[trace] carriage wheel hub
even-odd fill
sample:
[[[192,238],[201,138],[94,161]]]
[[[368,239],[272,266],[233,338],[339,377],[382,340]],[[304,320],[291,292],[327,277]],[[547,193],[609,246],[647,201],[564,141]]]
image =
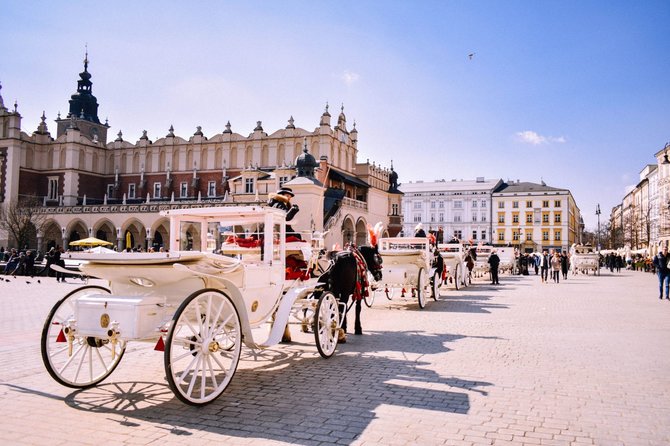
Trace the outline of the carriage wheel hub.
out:
[[[208,346],[208,350],[210,353],[214,353],[218,351],[220,348],[220,347],[217,341],[211,341]]]

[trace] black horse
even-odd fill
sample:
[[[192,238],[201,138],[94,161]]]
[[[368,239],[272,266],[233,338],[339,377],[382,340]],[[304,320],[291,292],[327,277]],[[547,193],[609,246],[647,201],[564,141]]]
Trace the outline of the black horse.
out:
[[[355,292],[357,287],[362,282],[359,276],[359,270],[354,252],[348,249],[331,254],[332,264],[328,270],[320,276],[319,282],[325,284],[325,290],[332,292],[341,304],[341,312],[340,317],[343,318],[342,328],[346,334],[347,326],[346,312],[349,307],[349,300]],[[356,248],[362,256],[365,262],[365,269],[371,272],[375,280],[378,281],[382,279],[382,257],[379,255],[377,247],[365,246],[361,246]],[[362,327],[360,321],[361,301],[362,296],[355,301],[355,334],[362,334]],[[362,293],[370,290],[359,290]],[[341,338],[340,342],[344,342]]]

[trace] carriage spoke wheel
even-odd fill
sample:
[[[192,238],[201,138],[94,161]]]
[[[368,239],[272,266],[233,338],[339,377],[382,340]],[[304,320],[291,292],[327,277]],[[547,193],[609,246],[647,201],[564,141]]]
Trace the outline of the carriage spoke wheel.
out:
[[[211,402],[223,393],[235,374],[241,352],[241,324],[238,312],[231,299],[226,295],[217,290],[205,289],[191,294],[180,306],[173,317],[167,337],[164,359],[165,370],[169,386],[177,397],[184,403],[196,406],[204,405]]]
[[[429,282],[426,278],[426,272],[424,268],[420,268],[418,275],[417,281],[417,285],[416,289],[419,307],[422,309],[426,307],[426,298],[427,286],[427,282]]]
[[[394,287],[387,287],[383,290],[385,295],[388,300],[392,300],[396,291]]]
[[[324,292],[321,296],[318,301],[314,317],[313,328],[316,345],[320,355],[324,358],[328,358],[332,356],[335,351],[338,340],[338,332],[340,325],[340,318],[338,302],[334,295],[329,292]]]
[[[454,276],[453,274],[454,285],[456,290],[459,290],[461,280],[462,280],[461,274],[461,269],[459,264],[456,264],[455,267]]]
[[[75,311],[75,303],[79,297],[95,294],[111,294],[108,289],[98,286],[84,286],[71,292],[56,303],[50,312],[43,327],[41,338],[41,353],[44,364],[48,372],[56,381],[65,386],[75,388],[86,388],[96,385],[112,373],[120,361],[125,351],[125,341],[120,340],[113,344],[109,339],[78,335],[76,330]]]
[[[368,282],[370,285],[368,289],[368,295],[364,297],[364,301],[367,307],[371,308],[374,302],[376,293],[379,289],[380,285],[375,282],[372,274],[368,272]]]
[[[431,284],[431,295],[433,299],[433,300],[437,301],[439,297],[440,293],[439,294],[440,286],[440,274],[437,272],[435,272],[432,279]]]

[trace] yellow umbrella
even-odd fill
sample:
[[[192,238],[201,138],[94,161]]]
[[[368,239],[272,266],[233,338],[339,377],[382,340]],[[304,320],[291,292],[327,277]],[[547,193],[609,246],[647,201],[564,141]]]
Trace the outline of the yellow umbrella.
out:
[[[131,234],[128,230],[126,233],[126,248],[132,248],[132,243]]]
[[[91,247],[98,246],[113,245],[113,243],[95,238],[96,237],[91,237],[83,239],[74,241],[69,243],[70,246]]]

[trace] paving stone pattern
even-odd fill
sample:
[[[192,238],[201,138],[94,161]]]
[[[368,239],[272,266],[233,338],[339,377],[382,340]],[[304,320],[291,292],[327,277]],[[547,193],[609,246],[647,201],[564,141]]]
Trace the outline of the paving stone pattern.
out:
[[[325,361],[318,355],[312,334],[303,334],[293,327],[293,343],[259,351],[243,350],[243,358],[231,385],[219,399],[204,408],[193,408],[180,403],[167,388],[162,355],[146,343],[130,343],[119,368],[99,386],[84,390],[69,389],[54,382],[43,367],[39,346],[41,329],[51,305],[82,282],[59,284],[53,278],[0,280],[0,444],[17,445],[302,445],[670,445],[670,301],[658,299],[655,275],[629,271],[599,276],[572,276],[558,284],[541,284],[538,276],[502,276],[500,287],[481,281],[464,290],[443,289],[439,300],[420,310],[415,300],[378,296],[372,309],[363,308],[364,336],[349,335],[349,343],[339,346],[335,356]]]

